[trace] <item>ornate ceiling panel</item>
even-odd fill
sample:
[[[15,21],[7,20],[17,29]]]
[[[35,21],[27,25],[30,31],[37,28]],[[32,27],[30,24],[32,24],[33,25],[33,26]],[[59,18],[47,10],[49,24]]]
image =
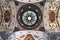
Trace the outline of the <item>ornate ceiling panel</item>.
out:
[[[15,8],[14,2],[11,2],[11,4],[8,0],[8,2],[4,1],[2,3],[1,1],[0,10],[0,31],[3,31],[1,32],[5,31],[6,32],[13,31],[13,30],[15,26],[15,19],[16,21],[15,17],[16,15],[15,10],[14,6]],[[12,6],[12,4],[13,4],[13,5]]]
[[[23,31],[20,31],[16,32],[7,39],[12,40],[29,40],[27,39],[32,40],[48,40],[47,36],[48,38],[48,35],[46,33],[39,31],[27,30]]]
[[[59,13],[60,8],[59,5],[60,7],[59,3],[55,2],[51,3],[53,2],[46,2],[44,10],[44,24],[45,28],[53,32],[59,32],[60,30],[60,20],[59,22],[60,17],[59,19],[60,11]]]

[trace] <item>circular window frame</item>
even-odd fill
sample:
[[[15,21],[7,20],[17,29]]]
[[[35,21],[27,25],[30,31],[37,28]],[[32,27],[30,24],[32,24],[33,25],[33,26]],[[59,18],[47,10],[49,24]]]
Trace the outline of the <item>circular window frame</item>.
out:
[[[28,30],[36,28],[41,24],[43,17],[42,13],[40,9],[41,8],[39,8],[33,4],[25,4],[27,5],[22,5],[24,6],[20,7],[17,13],[17,18],[18,24],[22,26],[23,28],[28,29],[30,29]],[[29,11],[29,10],[35,12],[37,16],[37,22],[32,26],[27,27],[24,23],[23,25],[22,19],[22,16],[24,12]],[[18,18],[18,17],[20,16],[20,22]],[[30,9],[30,7],[31,7],[31,8]]]

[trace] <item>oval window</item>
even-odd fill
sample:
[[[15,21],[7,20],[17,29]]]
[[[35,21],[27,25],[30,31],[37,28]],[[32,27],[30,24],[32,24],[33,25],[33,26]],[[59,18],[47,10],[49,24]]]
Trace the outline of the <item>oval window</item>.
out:
[[[9,22],[10,18],[10,12],[7,10],[4,14],[4,18],[5,22]]]
[[[49,18],[50,22],[54,22],[55,20],[55,14],[52,10],[49,14]]]

